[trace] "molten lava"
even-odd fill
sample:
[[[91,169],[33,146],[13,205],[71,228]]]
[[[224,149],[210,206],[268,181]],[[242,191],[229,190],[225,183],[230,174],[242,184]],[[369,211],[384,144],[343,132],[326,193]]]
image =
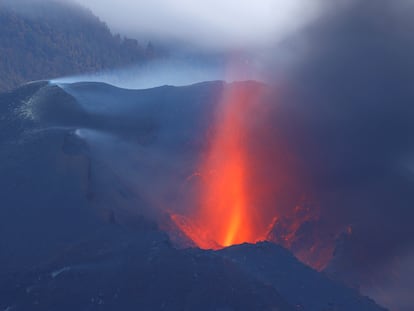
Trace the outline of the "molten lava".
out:
[[[257,90],[246,85],[242,85],[230,89],[219,109],[219,114],[208,154],[201,168],[201,172],[205,179],[204,182],[205,186],[201,198],[201,209],[198,218],[198,223],[207,230],[211,232],[213,240],[222,246],[228,246],[245,242],[255,242],[259,239],[264,237],[264,232],[260,232],[253,226],[251,211],[253,207],[249,205],[247,193],[246,182],[249,166],[246,151],[245,141],[247,137],[244,119],[250,105],[254,104],[257,99]]]
[[[255,242],[265,239],[268,231],[267,226],[256,226],[255,208],[248,195],[247,182],[251,169],[246,142],[248,138],[246,127],[246,120],[252,107],[256,104],[262,88],[256,84],[243,83],[230,87],[217,109],[217,118],[213,129],[208,152],[206,153],[200,166],[199,174],[202,178],[202,188],[199,203],[199,208],[191,220],[191,226],[189,221],[178,215],[172,215],[173,220],[183,232],[201,248],[211,248],[215,249],[245,242]]]

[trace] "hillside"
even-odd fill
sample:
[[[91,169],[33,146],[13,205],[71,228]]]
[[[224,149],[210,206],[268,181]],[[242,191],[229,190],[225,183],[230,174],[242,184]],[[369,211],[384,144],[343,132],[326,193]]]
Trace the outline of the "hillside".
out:
[[[256,82],[223,83],[215,81],[180,87],[166,86],[141,90],[127,90],[100,83],[57,84],[42,82],[28,84],[8,93],[0,94],[0,144],[5,147],[0,149],[0,188],[3,192],[0,208],[0,310],[31,311],[57,310],[62,311],[164,310],[237,311],[386,311],[369,299],[302,264],[287,250],[273,243],[243,244],[217,251],[176,247],[166,224],[171,209],[178,211],[184,203],[182,191],[191,191],[195,185],[189,185],[188,179],[206,145],[205,135],[217,106],[222,94],[241,86],[253,88],[264,87]]]
[[[13,0],[0,1],[0,91],[9,90],[25,82],[42,79],[46,79],[81,73],[88,73],[106,69],[125,66],[129,64],[143,62],[152,56],[152,46],[146,44],[142,46],[135,39],[122,38],[118,35],[113,35],[105,23],[100,20],[90,11],[76,4],[55,0]]]

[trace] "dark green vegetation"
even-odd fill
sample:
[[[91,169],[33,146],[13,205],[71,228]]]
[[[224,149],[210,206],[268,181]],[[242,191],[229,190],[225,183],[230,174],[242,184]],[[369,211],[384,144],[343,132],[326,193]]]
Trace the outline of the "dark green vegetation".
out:
[[[69,75],[94,72],[101,70],[125,66],[129,64],[143,62],[154,55],[151,44],[140,45],[136,40],[124,38],[118,35],[113,35],[107,26],[88,10],[77,5],[55,0],[40,1],[36,0],[6,0],[0,2],[0,92],[11,89],[25,82],[43,79],[49,79]]]

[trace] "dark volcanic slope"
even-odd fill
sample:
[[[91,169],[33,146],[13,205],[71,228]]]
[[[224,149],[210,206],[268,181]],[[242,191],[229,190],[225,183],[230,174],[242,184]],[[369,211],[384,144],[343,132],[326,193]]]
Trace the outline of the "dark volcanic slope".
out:
[[[198,149],[203,148],[203,137],[219,96],[228,85],[220,82],[205,83],[182,88],[168,87],[135,91],[118,89],[107,85],[86,83],[60,86],[39,82],[24,86],[13,92],[0,94],[0,198],[0,310],[280,310],[355,310],[378,311],[382,309],[355,292],[333,283],[320,274],[301,264],[283,248],[268,244],[237,246],[217,252],[194,249],[176,250],[167,237],[154,223],[161,216],[156,214],[160,197],[180,206],[180,198],[174,198],[174,176],[190,176]],[[262,87],[249,81],[252,87]]]
[[[116,208],[117,219],[122,209],[140,214],[146,209],[151,198],[145,198],[147,187],[152,188],[152,184],[168,177],[166,171],[171,163],[162,163],[162,148],[168,152],[168,159],[178,156],[196,147],[186,143],[183,127],[192,128],[186,135],[197,136],[196,129],[205,127],[199,119],[187,118],[181,113],[182,107],[177,107],[173,110],[165,109],[172,98],[186,106],[195,103],[196,96],[203,97],[201,91],[223,87],[220,83],[196,86],[190,89],[166,87],[145,91],[129,91],[98,84],[78,84],[66,87],[72,92],[81,92],[79,101],[55,85],[40,82],[27,85],[13,92],[0,95],[1,120],[0,125],[0,185],[2,202],[0,210],[1,234],[0,240],[2,252],[0,258],[0,270],[21,269],[49,258],[55,249],[60,249],[69,242],[75,242],[100,227],[95,212],[105,218]],[[199,109],[212,98],[200,100],[194,109]],[[144,188],[136,192],[134,181]],[[175,117],[177,123],[173,132],[171,125]],[[153,160],[158,153],[158,162]],[[117,109],[111,110],[110,103]],[[83,103],[82,98],[90,103]],[[192,160],[188,157],[182,161]],[[162,183],[158,185],[162,191]]]
[[[285,298],[295,306],[301,306],[300,309],[312,311],[325,310],[350,310],[357,311],[374,310],[378,309],[374,301],[366,298],[362,298],[356,290],[348,289],[343,285],[332,281],[322,274],[300,263],[289,251],[269,242],[265,242],[255,245],[248,244],[233,246],[218,252],[225,257],[230,259],[246,271],[266,284],[271,284]]]
[[[126,229],[115,225],[97,232],[95,237],[73,247],[49,264],[22,275],[12,275],[2,279],[0,290],[4,306],[16,306],[16,310],[172,310],[275,310],[287,311],[294,310],[272,287],[254,279],[229,261],[212,253],[199,251],[179,251],[170,246],[166,237],[155,229],[142,222],[137,221],[135,229]]]

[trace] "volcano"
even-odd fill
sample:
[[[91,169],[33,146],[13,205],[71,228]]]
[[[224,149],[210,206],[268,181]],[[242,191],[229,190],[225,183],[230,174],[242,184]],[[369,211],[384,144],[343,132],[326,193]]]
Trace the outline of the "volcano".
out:
[[[1,201],[0,307],[5,310],[279,310],[345,310],[378,311],[383,309],[370,299],[362,296],[357,291],[330,279],[320,272],[332,256],[336,236],[344,229],[336,226],[328,239],[314,232],[321,220],[317,201],[309,194],[308,182],[289,138],[282,133],[285,122],[276,122],[271,117],[280,111],[266,85],[254,81],[227,83],[216,81],[181,87],[166,86],[143,90],[127,90],[100,83],[57,84],[45,81],[32,83],[0,96],[1,127],[0,174]]]

